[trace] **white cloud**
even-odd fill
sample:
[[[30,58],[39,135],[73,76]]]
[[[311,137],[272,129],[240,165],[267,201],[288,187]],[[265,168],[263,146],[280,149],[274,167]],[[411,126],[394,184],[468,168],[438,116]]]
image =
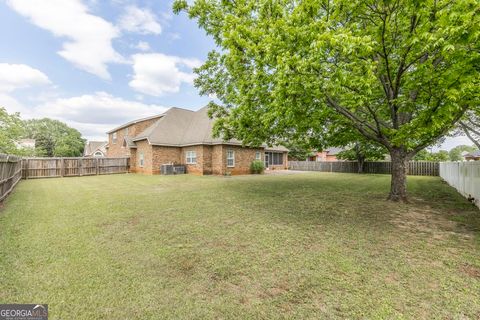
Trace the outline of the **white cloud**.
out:
[[[16,89],[34,86],[39,85],[43,85],[50,84],[50,81],[46,75],[37,69],[35,69],[27,65],[22,64],[18,64],[0,63],[0,92],[10,92]]]
[[[132,56],[134,73],[133,78],[129,83],[130,87],[139,92],[154,96],[159,96],[168,93],[175,93],[179,91],[182,83],[186,83],[191,84],[195,76],[191,71],[192,68],[197,67],[201,65],[201,61],[197,59],[189,59],[166,55],[158,53],[149,53],[145,54],[136,54]],[[180,69],[190,69],[186,72]]]
[[[150,51],[151,49],[151,48],[148,42],[143,41],[139,41],[134,47],[135,48],[142,51]]]
[[[41,114],[44,116],[80,123],[93,125],[100,124],[115,126],[134,119],[150,116],[164,112],[167,108],[158,105],[141,103],[136,101],[131,101],[120,98],[104,92],[96,92],[96,93],[67,98],[60,98],[42,104],[35,108],[37,114]]]
[[[58,37],[64,37],[69,39],[63,43],[63,47],[58,54],[81,69],[105,79],[109,79],[110,75],[107,69],[107,63],[119,63],[124,62],[124,58],[112,47],[112,40],[120,35],[117,28],[107,21],[100,17],[90,14],[87,7],[79,0],[7,0],[8,5],[17,12],[22,15],[29,18],[32,23],[41,28],[48,30]]]
[[[146,34],[160,34],[162,30],[161,26],[156,16],[149,9],[145,8],[141,8],[134,6],[127,6],[123,14],[120,18],[118,24],[121,29],[124,30],[135,33]]]

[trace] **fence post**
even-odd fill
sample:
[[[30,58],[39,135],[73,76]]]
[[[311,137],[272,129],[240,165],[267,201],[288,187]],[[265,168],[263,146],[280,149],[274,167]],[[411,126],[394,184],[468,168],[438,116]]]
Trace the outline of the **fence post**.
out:
[[[98,166],[99,159],[97,158],[95,158],[95,165],[96,175],[99,175],[99,164]]]
[[[65,176],[65,169],[64,158],[62,158],[64,157],[60,158],[60,176],[63,177]]]
[[[79,176],[82,176],[82,171],[83,159],[81,158],[77,161],[79,161],[79,167],[78,165],[79,169]]]

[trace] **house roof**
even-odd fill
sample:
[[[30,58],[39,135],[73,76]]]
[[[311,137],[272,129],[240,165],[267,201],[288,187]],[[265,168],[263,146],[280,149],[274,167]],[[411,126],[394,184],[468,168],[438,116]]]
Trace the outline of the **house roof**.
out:
[[[471,152],[465,155],[465,157],[467,157],[480,158],[480,150],[476,150],[478,151]]]
[[[90,155],[97,151],[98,150],[104,153],[106,153],[105,146],[107,145],[107,141],[90,141],[86,143],[84,150],[84,155]]]
[[[148,117],[135,120],[129,122],[115,128],[105,133],[109,134],[112,133],[121,129],[137,123],[162,117],[165,114],[163,113],[161,114],[160,114]]]
[[[328,154],[329,155],[336,155],[344,150],[343,148],[333,147],[331,148],[327,148],[329,149],[325,150]]]
[[[207,145],[221,144],[242,145],[241,141],[233,139],[226,141],[220,138],[213,137],[212,131],[214,120],[209,117],[208,112],[208,107],[204,107],[197,111],[193,111],[179,108],[171,108],[161,115],[158,120],[131,140],[133,142],[147,139],[151,145],[176,146],[180,147],[184,146],[204,144]],[[272,151],[289,151],[285,147],[279,146],[268,147],[266,144],[261,146]],[[118,128],[126,127],[124,125]]]

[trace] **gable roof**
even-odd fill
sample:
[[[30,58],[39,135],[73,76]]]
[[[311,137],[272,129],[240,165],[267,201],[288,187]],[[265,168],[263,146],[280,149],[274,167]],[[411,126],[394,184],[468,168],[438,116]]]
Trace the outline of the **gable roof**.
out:
[[[165,113],[161,113],[163,114],[160,114],[148,117],[135,120],[129,122],[115,128],[105,133],[109,134],[132,125],[137,123],[162,117]]]
[[[156,145],[182,147],[192,145],[208,145],[221,144],[242,145],[241,141],[234,139],[226,141],[220,138],[214,138],[212,133],[213,125],[215,120],[210,118],[208,114],[208,105],[196,111],[178,108],[172,108],[166,111],[164,114],[160,115],[158,120],[142,132],[132,139],[132,143],[138,141],[147,139],[151,145]],[[285,147],[279,146],[268,147],[266,144],[261,146],[272,151],[289,151]],[[118,128],[126,127],[124,125]]]
[[[105,154],[106,153],[105,146],[107,145],[107,141],[90,141],[86,143],[84,150],[84,155],[90,155],[97,151],[98,150]]]
[[[480,158],[480,150],[476,150],[478,151],[471,152],[463,156],[466,157]]]

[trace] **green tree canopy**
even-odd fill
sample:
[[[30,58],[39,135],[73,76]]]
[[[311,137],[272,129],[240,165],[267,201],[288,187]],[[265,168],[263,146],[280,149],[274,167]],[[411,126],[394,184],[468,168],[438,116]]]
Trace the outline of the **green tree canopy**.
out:
[[[453,148],[449,151],[449,160],[452,161],[460,161],[464,160],[463,156],[462,155],[463,152],[469,152],[467,153],[473,152],[477,150],[477,148],[473,146],[464,145],[460,145]]]
[[[450,160],[450,156],[448,151],[444,150],[440,150],[437,152],[430,152],[424,149],[424,150],[419,151],[413,158],[413,160],[418,161],[432,161],[437,162],[448,161]]]
[[[0,107],[0,153],[13,154],[21,154],[21,150],[17,146],[16,144],[23,134],[23,127],[22,122],[18,113],[9,114],[5,109]]]
[[[51,157],[55,156],[62,157],[70,157],[81,156],[85,145],[85,141],[82,137],[81,133],[77,130],[68,126],[64,123],[57,120],[46,118],[41,119],[33,119],[25,121],[25,137],[36,139],[36,154],[39,156],[44,156]]]
[[[476,0],[400,0],[396,1],[384,0],[271,0],[267,1],[249,0],[234,1],[214,0],[198,0],[189,5],[186,0],[176,0],[173,7],[176,12],[184,10],[214,39],[219,49],[211,52],[205,64],[197,70],[198,77],[195,82],[203,94],[214,94],[220,103],[211,103],[211,115],[217,117],[215,132],[227,139],[234,136],[247,144],[274,143],[279,140],[288,140],[290,135],[318,135],[328,126],[342,126],[346,123],[366,139],[384,146],[390,153],[392,160],[392,183],[389,199],[394,200],[406,200],[406,169],[408,160],[450,130],[466,111],[479,104],[480,36],[480,2]]]
[[[459,123],[459,127],[464,134],[473,142],[478,149],[480,149],[480,106],[478,106],[471,110],[467,111],[464,117]]]

